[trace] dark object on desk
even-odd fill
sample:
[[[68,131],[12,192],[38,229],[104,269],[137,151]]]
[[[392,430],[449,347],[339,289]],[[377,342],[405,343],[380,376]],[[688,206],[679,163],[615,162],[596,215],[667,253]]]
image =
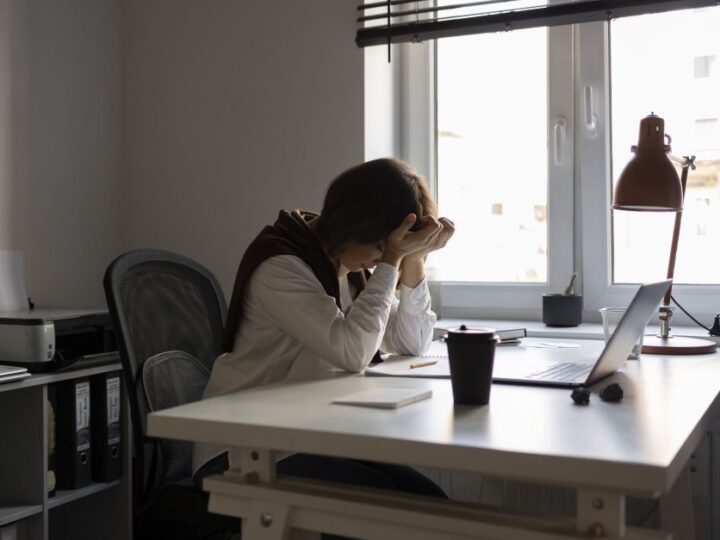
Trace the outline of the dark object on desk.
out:
[[[191,484],[191,445],[187,443],[145,437],[146,415],[154,409],[186,403],[199,398],[217,356],[222,353],[221,343],[226,314],[226,303],[220,286],[211,272],[193,260],[170,252],[158,250],[134,250],[121,255],[113,261],[106,271],[103,283],[123,367],[125,386],[129,401],[133,432],[133,490],[135,538],[207,538],[214,534],[238,530],[239,520],[207,512],[208,496]],[[176,373],[176,378],[162,377],[169,372]]]
[[[573,389],[571,396],[574,403],[580,405],[588,405],[590,401],[590,393],[585,387],[580,387]]]
[[[56,468],[57,488],[62,489],[75,489],[89,485],[92,480],[92,464],[90,422],[91,405],[90,396],[90,383],[88,379],[78,379],[56,383]]]
[[[448,330],[447,339],[448,355],[454,400],[455,404],[484,405],[489,404],[495,350],[498,338],[494,330],[487,328],[470,328],[462,325],[458,328]]]
[[[600,393],[600,397],[603,401],[610,402],[618,402],[623,399],[624,393],[620,385],[616,383],[612,383],[605,387]]]
[[[107,482],[120,478],[123,471],[121,431],[122,397],[120,372],[95,375],[91,379],[91,406],[92,480],[98,482]]]
[[[582,321],[582,295],[548,294],[543,294],[543,323],[548,326],[563,327],[569,327],[578,326]]]

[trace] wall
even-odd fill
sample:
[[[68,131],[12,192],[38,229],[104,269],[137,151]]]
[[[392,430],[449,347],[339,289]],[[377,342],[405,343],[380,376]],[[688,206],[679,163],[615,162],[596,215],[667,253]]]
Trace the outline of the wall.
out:
[[[40,307],[87,307],[104,305],[101,279],[105,268],[119,247],[120,230],[119,182],[119,41],[117,4],[115,0],[3,0],[0,4],[0,249],[23,250],[25,260],[25,278],[29,294]]]
[[[274,220],[280,208],[320,209],[325,186],[340,171],[363,160],[363,52],[354,45],[356,11],[354,2],[324,0],[267,2],[263,0],[217,0],[201,2],[194,0],[127,0],[122,2],[123,84],[123,248],[153,247],[168,249],[190,256],[210,268],[218,277],[229,297],[237,265],[245,248],[262,226]]]

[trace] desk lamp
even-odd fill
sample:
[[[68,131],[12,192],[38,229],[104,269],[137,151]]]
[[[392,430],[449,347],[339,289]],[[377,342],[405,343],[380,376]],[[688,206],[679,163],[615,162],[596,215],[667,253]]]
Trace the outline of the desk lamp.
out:
[[[638,145],[631,148],[635,155],[623,170],[618,180],[614,194],[613,209],[644,212],[676,212],[667,276],[669,280],[673,278],[678,243],[682,217],[683,203],[689,169],[695,169],[694,156],[680,158],[669,154],[671,138],[664,131],[664,120],[653,113],[641,120]],[[715,343],[709,340],[674,336],[670,335],[670,322],[672,315],[670,304],[672,288],[672,283],[663,298],[659,311],[660,336],[644,336],[642,352],[653,354],[682,355],[713,353],[717,347]],[[680,180],[673,162],[680,165],[682,173]]]

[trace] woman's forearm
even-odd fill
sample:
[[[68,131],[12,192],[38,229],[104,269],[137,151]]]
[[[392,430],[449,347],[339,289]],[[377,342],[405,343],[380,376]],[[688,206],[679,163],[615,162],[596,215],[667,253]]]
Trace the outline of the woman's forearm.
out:
[[[425,277],[424,264],[424,257],[406,257],[402,260],[401,267],[401,283],[407,287],[414,288],[423,281]]]

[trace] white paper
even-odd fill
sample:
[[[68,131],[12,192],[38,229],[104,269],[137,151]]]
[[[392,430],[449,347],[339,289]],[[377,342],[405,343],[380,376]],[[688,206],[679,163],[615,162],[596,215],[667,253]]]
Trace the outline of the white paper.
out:
[[[527,348],[555,348],[559,349],[566,348],[579,348],[581,345],[573,343],[557,342],[539,342],[534,344],[524,344],[523,346]]]
[[[28,309],[28,302],[23,273],[23,256],[21,251],[14,251],[0,250],[0,311],[16,311]]]

